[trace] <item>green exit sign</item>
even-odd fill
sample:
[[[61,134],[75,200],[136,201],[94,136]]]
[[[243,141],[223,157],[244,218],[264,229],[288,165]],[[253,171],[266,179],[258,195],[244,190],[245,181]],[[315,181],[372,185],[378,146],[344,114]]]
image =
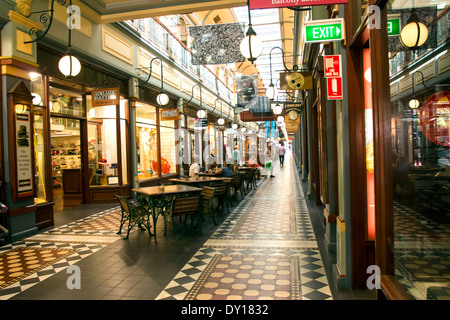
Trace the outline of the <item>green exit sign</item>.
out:
[[[400,18],[389,18],[388,16],[387,25],[388,36],[399,36],[401,32]]]
[[[339,41],[344,39],[344,30],[343,19],[327,19],[325,20],[315,20],[309,21],[305,23],[305,28],[306,42],[322,42]]]

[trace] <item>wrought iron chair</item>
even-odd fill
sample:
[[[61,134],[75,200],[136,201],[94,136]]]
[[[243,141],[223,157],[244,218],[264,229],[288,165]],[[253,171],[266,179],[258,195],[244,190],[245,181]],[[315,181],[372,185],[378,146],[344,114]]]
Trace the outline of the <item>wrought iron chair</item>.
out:
[[[127,197],[116,195],[114,196],[118,198],[121,207],[122,213],[119,231],[118,230],[117,234],[121,234],[122,228],[128,220],[127,236],[122,239],[127,240],[131,229],[137,224],[141,230],[141,231],[148,230],[150,236],[153,236],[150,229],[151,227],[149,218],[150,214],[149,207],[144,205],[139,205],[135,202],[129,201]]]

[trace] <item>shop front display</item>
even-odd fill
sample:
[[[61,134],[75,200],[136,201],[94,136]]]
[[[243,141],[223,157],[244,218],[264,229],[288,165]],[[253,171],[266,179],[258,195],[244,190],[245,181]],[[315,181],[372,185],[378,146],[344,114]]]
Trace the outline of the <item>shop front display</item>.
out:
[[[450,79],[449,29],[450,15],[448,6],[426,6],[418,3],[406,8],[398,1],[390,0],[388,14],[395,13],[400,16],[402,31],[414,19],[413,28],[417,23],[426,26],[427,37],[415,47],[411,48],[404,45],[395,37],[389,37],[389,73],[391,92],[391,111],[390,115],[392,152],[392,195],[393,201],[392,226],[393,252],[390,266],[393,270],[392,281],[400,283],[413,300],[433,300],[448,299],[450,295],[448,288],[449,281],[448,264],[450,256],[449,246],[450,192],[450,139],[450,88],[448,84]],[[403,31],[401,37],[407,36]]]

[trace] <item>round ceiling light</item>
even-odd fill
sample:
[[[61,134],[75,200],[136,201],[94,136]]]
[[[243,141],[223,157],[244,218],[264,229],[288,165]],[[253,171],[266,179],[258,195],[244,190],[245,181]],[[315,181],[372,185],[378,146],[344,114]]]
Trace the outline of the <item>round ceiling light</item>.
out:
[[[169,102],[169,97],[163,90],[157,97],[157,102],[159,105],[164,106],[168,104]]]
[[[70,55],[66,55],[60,59],[58,66],[60,71],[64,76],[69,77],[73,77],[79,74],[81,70],[81,64],[79,60],[74,56]]]

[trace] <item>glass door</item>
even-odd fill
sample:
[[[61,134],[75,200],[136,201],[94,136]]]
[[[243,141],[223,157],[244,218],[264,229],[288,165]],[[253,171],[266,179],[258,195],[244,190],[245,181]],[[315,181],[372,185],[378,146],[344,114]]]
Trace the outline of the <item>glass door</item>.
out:
[[[52,184],[56,212],[81,205],[83,201],[82,166],[81,149],[81,139],[80,120],[61,117],[52,116],[50,129],[51,145]]]

